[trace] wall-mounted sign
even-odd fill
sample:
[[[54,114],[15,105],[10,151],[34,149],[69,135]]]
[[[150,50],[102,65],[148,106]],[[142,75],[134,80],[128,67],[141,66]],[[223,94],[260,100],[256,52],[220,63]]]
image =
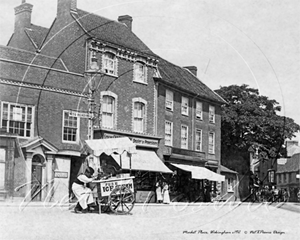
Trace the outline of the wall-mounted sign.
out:
[[[55,171],[54,176],[56,178],[68,178],[68,172]]]
[[[148,139],[136,137],[127,136],[132,142],[139,146],[157,147],[158,147],[158,140]],[[103,138],[105,139],[110,138],[114,138],[125,137],[117,134],[114,134],[104,133]]]
[[[69,116],[74,117],[87,118],[91,118],[94,116],[90,113],[86,112],[79,112],[70,110],[69,112]]]

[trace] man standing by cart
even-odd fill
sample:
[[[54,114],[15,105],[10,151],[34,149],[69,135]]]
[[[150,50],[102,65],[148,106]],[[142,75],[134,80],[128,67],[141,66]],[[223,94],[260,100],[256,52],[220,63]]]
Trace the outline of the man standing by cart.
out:
[[[81,213],[86,213],[89,211],[90,205],[94,203],[93,195],[91,189],[86,186],[86,184],[91,182],[97,177],[92,177],[94,172],[93,168],[88,167],[87,168],[84,173],[85,174],[79,174],[76,179],[72,185],[72,190],[78,200],[78,202],[75,208],[75,212],[77,213],[80,211],[80,207],[82,208]]]

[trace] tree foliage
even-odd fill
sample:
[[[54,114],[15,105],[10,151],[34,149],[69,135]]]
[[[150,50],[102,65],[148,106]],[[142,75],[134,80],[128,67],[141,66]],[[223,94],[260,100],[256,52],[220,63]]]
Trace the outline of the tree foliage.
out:
[[[222,108],[222,135],[221,139],[222,151],[222,158],[231,153],[239,151],[245,152],[257,147],[260,149],[259,154],[260,159],[265,159],[276,158],[280,155],[285,139],[289,138],[290,140],[294,135],[294,133],[300,130],[300,126],[295,123],[293,119],[287,117],[281,116],[277,114],[281,109],[276,100],[267,99],[268,97],[259,95],[259,91],[246,85],[236,86],[238,85],[230,85],[232,86],[222,87],[214,92],[217,93],[228,102]]]

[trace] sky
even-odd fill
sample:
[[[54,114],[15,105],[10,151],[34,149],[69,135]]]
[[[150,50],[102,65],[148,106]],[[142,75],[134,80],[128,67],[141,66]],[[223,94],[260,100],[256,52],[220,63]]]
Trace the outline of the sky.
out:
[[[294,0],[155,0],[77,0],[77,8],[94,13],[116,21],[119,15],[129,15],[133,17],[133,32],[154,52],[169,61],[179,66],[196,66],[198,70],[197,77],[214,91],[222,86],[246,84],[259,90],[260,94],[276,100],[283,109],[279,114],[294,119],[296,123],[300,124],[300,16],[300,0]],[[6,45],[13,31],[14,25],[14,7],[19,6],[22,0],[0,0],[1,13],[0,18],[0,45]],[[56,15],[57,0],[26,0],[33,5],[32,23],[49,28]],[[298,132],[296,140],[300,141],[300,136]]]

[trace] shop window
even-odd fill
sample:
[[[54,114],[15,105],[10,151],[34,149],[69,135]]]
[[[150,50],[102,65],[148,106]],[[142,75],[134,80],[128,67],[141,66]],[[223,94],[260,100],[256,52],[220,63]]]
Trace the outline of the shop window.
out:
[[[200,129],[196,129],[195,140],[195,150],[198,151],[202,151],[202,130]]]
[[[172,111],[173,111],[173,92],[167,89],[166,92],[166,104],[165,102],[166,106],[166,109]]]
[[[134,68],[133,73],[134,73],[134,77],[133,81],[143,83],[147,83],[147,68],[146,64],[145,64],[141,62],[137,62],[133,64]]]
[[[184,125],[182,125],[181,128],[181,148],[184,149],[188,149],[188,126]]]
[[[18,134],[20,137],[24,137],[28,138],[33,136],[33,131],[34,111],[34,107],[32,106],[25,105],[13,103],[3,102],[1,104],[1,127],[5,129],[6,129],[7,132]]]
[[[211,123],[215,123],[215,107],[210,105],[209,108],[209,122]]]
[[[5,173],[6,163],[5,165],[6,159],[6,149],[4,148],[0,148],[0,189],[5,189]]]
[[[114,128],[115,116],[115,103],[116,101],[114,97],[108,95],[104,95],[103,97],[102,95],[102,107],[101,105],[102,114],[101,116],[102,126],[108,128]]]
[[[215,154],[215,134],[214,132],[210,132],[209,135],[209,144],[208,153],[211,154]]]
[[[118,76],[117,75],[117,60],[116,56],[113,53],[107,52],[106,51],[103,55],[103,60],[102,58],[103,64],[103,66],[102,67],[104,72],[110,75]]]
[[[165,124],[165,145],[170,146],[172,146],[173,140],[172,142],[173,136],[173,123],[168,121],[166,121]]]
[[[189,99],[187,97],[183,97],[182,95],[181,109],[181,113],[184,115],[188,116],[188,105]]]
[[[233,178],[227,178],[227,191],[229,192],[233,192]]]
[[[71,113],[71,111],[64,110],[63,113],[63,142],[68,142],[77,143],[79,138],[79,117],[75,116]]]
[[[202,102],[196,101],[196,119],[198,120],[202,120],[203,118],[203,107]]]
[[[146,101],[145,101],[141,99],[135,100],[134,98],[133,103],[133,131],[142,133],[145,132],[146,126],[145,128],[146,116]]]

